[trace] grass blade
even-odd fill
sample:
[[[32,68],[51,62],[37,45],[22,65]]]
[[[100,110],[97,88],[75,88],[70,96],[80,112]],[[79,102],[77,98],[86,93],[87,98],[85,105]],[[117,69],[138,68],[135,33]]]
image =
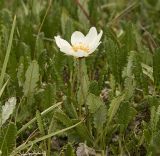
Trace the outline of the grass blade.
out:
[[[9,58],[11,50],[13,38],[15,28],[16,22],[16,16],[14,16],[14,18],[12,26],[11,33],[9,39],[9,41],[7,49],[5,58],[2,68],[0,79],[0,90],[2,87],[3,83],[6,70]]]

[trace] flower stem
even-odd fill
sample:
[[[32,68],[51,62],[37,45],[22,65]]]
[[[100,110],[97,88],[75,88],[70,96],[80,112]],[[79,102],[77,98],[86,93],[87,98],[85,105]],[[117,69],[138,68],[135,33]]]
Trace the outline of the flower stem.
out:
[[[81,79],[82,73],[82,62],[80,61],[82,61],[80,57],[78,60],[78,91],[80,89],[82,92],[82,77]],[[81,119],[82,107],[82,103],[79,102],[78,104],[79,108],[79,116]]]
[[[79,89],[78,92],[78,96],[79,100],[78,98],[79,112],[79,117],[83,116],[82,115],[82,106],[85,105],[85,108],[87,112],[86,100],[88,92],[88,83],[87,79],[88,81],[87,76],[87,71],[85,65],[85,58],[81,58],[79,59],[78,60],[78,85]]]

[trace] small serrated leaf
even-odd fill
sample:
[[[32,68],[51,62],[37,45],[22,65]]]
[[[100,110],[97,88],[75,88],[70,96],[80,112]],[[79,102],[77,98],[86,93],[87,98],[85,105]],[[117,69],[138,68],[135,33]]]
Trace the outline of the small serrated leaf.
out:
[[[126,103],[122,103],[122,105],[121,105],[119,110],[117,116],[118,123],[122,125],[121,127],[126,128],[129,123],[133,118],[136,114],[136,110],[132,107],[130,105],[127,101]]]
[[[23,86],[24,80],[24,64],[22,63],[21,62],[17,70],[17,75],[18,83],[20,87]]]
[[[158,49],[157,49],[153,57],[153,71],[154,83],[158,86],[156,87],[160,88],[160,80],[159,82],[160,78],[160,62],[159,64],[160,60],[160,48]]]
[[[7,155],[9,156],[10,154],[13,150],[16,144],[16,137],[17,129],[15,124],[13,123],[11,123],[8,125],[9,126],[3,129],[2,130],[0,134],[0,151],[2,152],[1,156],[7,156]]]
[[[88,108],[90,112],[91,113],[95,113],[100,107],[100,106],[104,105],[103,101],[99,98],[101,97],[95,96],[95,95],[90,93],[87,98],[86,102],[88,106]]]
[[[74,149],[71,144],[67,144],[67,146],[65,152],[65,156],[75,156]]]
[[[94,126],[96,129],[100,129],[103,128],[103,124],[106,122],[107,116],[107,110],[105,105],[104,105],[100,106],[100,107],[96,112],[94,115],[94,119],[93,123],[94,121]]]
[[[41,135],[45,135],[45,131],[43,121],[41,115],[41,114],[37,109],[36,114],[36,116],[38,127],[40,131]]]
[[[26,96],[26,97],[34,93],[35,90],[37,86],[37,82],[39,81],[39,66],[36,60],[33,60],[29,66],[26,72],[25,77],[26,78],[25,81],[23,88],[24,96]]]
[[[65,126],[71,126],[72,125],[72,121],[70,119],[63,111],[59,110],[58,109],[55,113],[55,118],[59,121]]]
[[[120,105],[123,100],[124,100],[125,94],[123,94],[115,98],[111,101],[110,107],[108,111],[108,115],[109,119],[108,123],[110,123],[113,118],[117,112]]]

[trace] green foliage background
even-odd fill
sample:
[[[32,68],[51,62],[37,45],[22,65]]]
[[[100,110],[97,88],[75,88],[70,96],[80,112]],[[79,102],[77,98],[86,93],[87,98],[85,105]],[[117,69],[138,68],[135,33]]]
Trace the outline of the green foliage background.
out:
[[[77,148],[79,143],[84,143],[87,150],[94,150],[97,155],[129,155],[138,156],[143,155],[154,156],[160,154],[159,145],[160,147],[160,126],[160,62],[160,0],[51,0],[0,0],[0,67],[1,75],[0,84],[2,95],[1,94],[0,109],[8,98],[13,97],[17,97],[17,105],[10,119],[4,124],[0,126],[0,155],[4,156],[38,152],[47,154],[47,156],[55,155],[64,155],[69,156],[76,155]],[[86,34],[92,25],[96,27],[98,31],[103,30],[102,42],[96,51],[90,56],[80,62],[71,56],[67,56],[60,52],[55,43],[54,36],[61,35],[65,39],[69,41],[72,33],[77,30]],[[16,14],[16,24],[13,39],[9,36],[14,26],[13,19]],[[6,61],[7,49],[12,44],[11,50],[8,56],[9,61]],[[78,70],[80,64],[82,73]],[[3,68],[6,62],[7,68]]]

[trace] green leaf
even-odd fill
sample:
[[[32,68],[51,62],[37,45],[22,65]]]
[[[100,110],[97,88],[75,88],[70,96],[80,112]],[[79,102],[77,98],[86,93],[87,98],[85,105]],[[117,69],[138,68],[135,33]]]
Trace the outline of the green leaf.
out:
[[[9,156],[11,152],[12,152],[16,145],[16,137],[17,129],[15,124],[14,123],[10,123],[6,128],[2,129],[1,133],[0,134],[0,151],[2,151],[2,155],[0,156]]]
[[[63,124],[63,125],[68,126],[72,125],[72,121],[71,120],[63,111],[59,110],[58,109],[55,113],[55,118]]]
[[[158,127],[158,123],[160,120],[160,104],[157,109],[155,106],[152,106],[151,109],[151,115],[150,124],[153,132],[157,131]]]
[[[89,111],[90,113],[94,113],[103,105],[104,105],[103,101],[99,98],[101,97],[96,96],[93,94],[89,93],[89,95],[87,97],[86,103],[88,106]]]
[[[94,116],[94,120],[93,123],[94,121],[94,126],[97,130],[101,130],[103,127],[103,126],[107,119],[107,109],[105,105],[101,105],[99,109],[95,112]]]
[[[119,109],[117,116],[118,124],[120,124],[122,129],[124,128],[128,128],[127,127],[129,123],[133,118],[136,114],[136,110],[132,107],[131,108],[130,103],[126,102],[124,103],[122,103]]]
[[[41,114],[37,109],[36,114],[36,116],[38,127],[42,136],[45,135],[45,131],[43,121],[41,115]]]
[[[125,35],[123,37],[123,43],[125,43],[124,47],[120,49],[122,50],[121,51],[123,54],[121,58],[122,59],[123,59],[125,60],[121,62],[127,63],[126,62],[126,59],[128,54],[130,53],[128,52],[135,50],[135,42],[136,44],[135,39],[135,32],[133,24],[129,22],[130,23],[127,23],[123,26],[125,26]]]
[[[125,100],[128,100],[133,97],[135,90],[135,84],[134,77],[129,77],[125,79]]]
[[[150,75],[151,73],[151,68],[149,69],[148,67],[144,72],[144,67],[142,63],[142,58],[137,51],[136,53],[135,51],[133,66],[133,71],[136,83],[136,85],[140,88],[144,89],[144,91],[148,92],[148,85],[147,80],[145,75],[149,76],[152,76],[150,77],[152,80],[153,82],[153,68],[152,71],[152,75]],[[148,72],[148,75],[147,74]]]
[[[129,77],[131,77],[133,74],[133,63],[135,56],[135,52],[133,51],[129,53],[131,54],[129,55],[127,64],[126,69],[124,74],[123,72],[124,76]]]
[[[41,116],[41,114],[37,109],[36,113],[36,117],[39,130],[41,135],[44,136],[45,134],[45,130],[43,120]],[[44,146],[44,150],[47,151],[47,144],[45,140],[43,144]]]
[[[128,58],[128,62],[123,74],[123,75],[125,78],[124,84],[125,88],[125,100],[128,100],[133,97],[133,96],[135,89],[135,82],[133,70],[134,66],[135,52],[133,51],[131,51],[129,56]]]
[[[79,142],[85,142],[90,145],[94,144],[93,143],[93,138],[89,131],[87,125],[86,127],[85,123],[81,123],[83,124],[78,125],[75,129],[77,133],[75,134],[79,136],[77,137],[81,137],[80,138]],[[74,122],[75,124],[76,119]]]
[[[45,86],[44,91],[43,90],[40,94],[41,98],[41,107],[44,109],[46,109],[51,106],[56,102],[56,84],[49,84],[51,83],[48,84]]]
[[[160,136],[160,131],[157,131],[153,136],[151,141],[150,150],[152,151],[153,155],[159,155],[160,153],[160,148],[159,150],[160,142],[160,138],[159,140]]]
[[[67,144],[65,152],[65,156],[75,156],[74,149],[71,144]]]
[[[25,64],[21,63],[20,64],[18,67],[17,75],[18,81],[19,86],[22,87],[24,83],[24,78],[25,80],[24,75],[24,65]]]
[[[79,6],[78,8],[77,12],[78,10],[78,15],[79,21],[83,21],[85,23],[84,27],[88,26],[89,25],[89,21],[85,14],[83,12],[81,8]],[[88,8],[88,4],[89,0],[79,0],[79,2],[83,7],[87,14],[89,13]]]
[[[151,133],[147,127],[145,129],[144,127],[143,134],[145,138],[146,143],[149,144],[150,144],[151,137]]]
[[[150,80],[154,81],[153,74],[153,68],[149,66],[146,64],[142,63],[143,73],[150,78]]]
[[[101,90],[101,89],[97,81],[95,81],[95,80],[91,82],[89,88],[90,93],[94,94],[98,96],[100,94]]]
[[[122,74],[121,76],[122,68],[119,64],[119,54],[120,52],[118,44],[114,41],[112,39],[108,38],[107,40],[106,38],[106,46],[105,44],[106,48],[105,48],[106,50],[108,55],[107,56],[109,67],[109,68],[111,71],[111,72],[113,75],[116,81],[116,82],[121,83],[122,79]]]
[[[37,82],[39,81],[39,66],[36,60],[33,60],[30,64],[26,72],[25,77],[26,78],[25,81],[23,88],[24,96],[26,96],[26,97],[31,95],[34,94],[35,90],[37,86]]]
[[[77,120],[78,116],[78,115],[76,111],[76,108],[72,102],[73,101],[71,101],[67,99],[69,98],[65,99],[63,104],[65,111],[68,116],[72,118],[76,118]]]
[[[66,39],[69,39],[73,31],[73,20],[69,15],[68,11],[64,8],[62,10],[61,19],[61,23],[62,31],[65,36]]]
[[[123,94],[115,98],[111,101],[110,106],[108,111],[108,115],[109,119],[108,120],[108,125],[110,123],[117,112],[122,101],[124,100],[125,94]]]
[[[160,60],[160,48],[156,50],[156,52],[153,57],[153,72],[154,82],[158,89],[159,88],[160,90],[160,80],[159,82],[160,78],[160,62],[159,64]]]
[[[88,130],[84,123],[83,123],[79,125],[76,128],[68,133],[71,135],[72,135],[73,138],[77,138],[81,140],[82,141],[87,141],[87,143],[92,144],[92,139],[91,135],[90,135]],[[59,112],[58,110],[55,114],[55,118],[65,126],[69,127],[70,126],[79,120],[71,120],[64,112],[59,110]]]

